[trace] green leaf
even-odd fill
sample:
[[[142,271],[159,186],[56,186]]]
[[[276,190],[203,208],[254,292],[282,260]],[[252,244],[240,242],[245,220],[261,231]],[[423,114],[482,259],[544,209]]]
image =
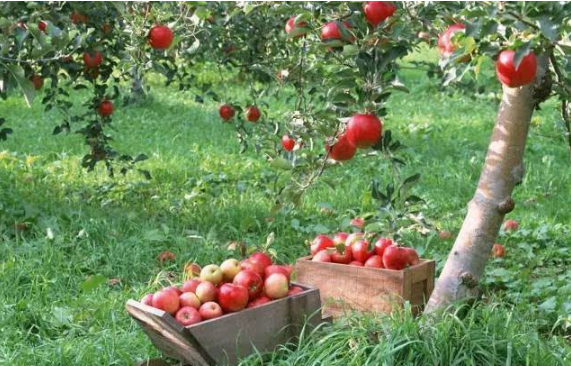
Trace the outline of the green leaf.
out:
[[[529,43],[525,43],[525,44],[516,50],[514,57],[514,65],[517,71],[521,62],[526,55],[528,55],[531,49],[531,44]]]
[[[289,161],[283,158],[279,157],[269,161],[269,164],[274,167],[279,169],[286,170],[291,170],[294,168],[293,167]]]
[[[8,65],[7,68],[10,72],[20,87],[24,95],[27,105],[31,107],[35,96],[35,92],[33,84],[30,80],[26,79],[24,70],[21,66],[17,65]]]
[[[80,288],[83,292],[87,293],[91,292],[96,288],[107,281],[107,278],[102,275],[98,274],[90,277],[85,281],[81,284]]]
[[[542,34],[552,42],[555,42],[559,37],[559,25],[554,23],[551,21],[549,16],[542,16],[539,20],[540,29]]]
[[[351,44],[349,45],[345,45],[343,48],[343,55],[346,56],[353,56],[358,54],[359,52],[359,47],[355,45]]]

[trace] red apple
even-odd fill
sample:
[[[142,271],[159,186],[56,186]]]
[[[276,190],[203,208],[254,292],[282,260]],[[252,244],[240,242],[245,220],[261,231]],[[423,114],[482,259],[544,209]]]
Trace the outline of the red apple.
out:
[[[149,33],[148,37],[149,43],[152,48],[161,50],[168,49],[173,41],[174,37],[173,33],[169,27],[160,25],[155,25],[157,26],[152,27]]]
[[[184,306],[177,311],[175,318],[178,322],[184,326],[189,326],[201,322],[202,318],[199,312],[196,308],[189,306]]]
[[[250,106],[246,108],[245,114],[246,120],[252,122],[257,122],[261,115],[261,113],[257,106]]]
[[[401,270],[405,268],[408,264],[409,257],[405,249],[397,246],[391,246],[386,248],[383,255],[383,263],[385,268],[395,270]]]
[[[167,288],[167,289],[171,290],[175,292],[176,292],[177,296],[179,296],[183,293],[182,292],[176,285],[173,285]]]
[[[287,276],[279,273],[275,273],[268,276],[264,282],[264,292],[269,298],[274,299],[278,299],[282,298],[286,296],[289,290],[289,282]]]
[[[357,228],[361,229],[363,228],[365,224],[365,220],[363,218],[359,217],[355,217],[350,221],[350,225],[353,226],[357,227]]]
[[[344,232],[340,232],[336,234],[335,235],[332,240],[333,240],[334,246],[339,246],[337,245],[345,244],[349,235],[349,234]]]
[[[228,104],[223,104],[219,109],[219,114],[223,121],[228,121],[233,118],[234,114],[235,116],[235,111],[233,107],[232,106]]]
[[[37,25],[38,25],[39,30],[45,33],[47,29],[48,24],[44,21],[39,21]]]
[[[206,266],[201,270],[200,274],[200,278],[202,281],[206,281],[210,282],[215,285],[216,285],[222,282],[223,276],[222,272],[219,266],[212,264]]]
[[[438,38],[438,48],[440,52],[443,56],[449,56],[453,53],[455,49],[455,45],[452,43],[452,39],[453,35],[457,32],[464,31],[466,25],[459,23],[449,26]]]
[[[239,311],[245,308],[248,302],[248,290],[246,287],[239,285],[225,283],[220,288],[219,297],[218,301],[220,305],[225,312],[234,312]]]
[[[196,291],[196,289],[201,282],[200,280],[196,279],[190,279],[192,280],[185,281],[181,287],[181,290],[183,293],[188,292],[195,293]]]
[[[306,28],[308,24],[304,21],[302,21],[296,24],[295,21],[296,16],[291,16],[293,17],[289,18],[286,24],[285,29],[286,34],[290,37],[294,38],[298,38],[306,34]]]
[[[374,255],[369,258],[368,258],[364,264],[364,267],[380,268],[384,268],[382,257],[378,255]]]
[[[363,267],[365,265],[362,262],[358,261],[353,261],[348,264],[354,266],[359,266]]]
[[[364,6],[364,10],[365,16],[367,20],[373,27],[377,27],[380,23],[388,18],[394,14],[396,8],[391,2],[383,1],[367,1]]]
[[[289,281],[291,274],[291,268],[287,268],[290,266],[276,265],[271,265],[267,267],[266,267],[264,272],[265,278],[269,277],[271,274],[275,273],[279,273],[283,274],[287,276]]]
[[[353,260],[352,249],[351,245],[346,245],[346,238],[349,235],[345,233],[339,233],[341,234],[346,234],[339,237],[338,238],[338,234],[334,237],[335,249],[331,254],[331,261],[335,263],[345,264],[349,264]],[[342,240],[344,236],[345,236],[345,240]]]
[[[507,231],[515,231],[518,229],[519,225],[517,221],[512,219],[509,219],[504,222],[504,230]]]
[[[364,234],[359,232],[355,233],[353,233],[348,236],[346,240],[345,245],[348,246],[353,245],[355,242],[364,238]]]
[[[241,270],[235,277],[233,281],[234,284],[242,286],[246,288],[248,292],[248,296],[251,300],[255,298],[262,292],[263,286],[263,281],[262,277],[258,274],[249,270]]]
[[[189,306],[198,309],[200,308],[201,302],[197,296],[197,295],[191,292],[183,292],[179,297],[180,307],[185,307]]]
[[[369,247],[369,242],[366,240],[357,240],[357,241],[353,243],[351,247],[352,253],[354,259],[363,263],[364,263],[374,254],[374,250],[370,250]]]
[[[349,121],[345,133],[347,137],[348,143],[358,148],[369,148],[376,144],[382,136],[382,122],[377,116],[370,114],[355,114]]]
[[[210,301],[209,302],[203,303],[199,309],[199,313],[203,320],[206,320],[215,318],[219,317],[223,315],[223,311],[219,304],[215,303],[217,302]]]
[[[153,294],[147,294],[142,298],[140,302],[143,304],[150,306],[152,306],[152,304]]]
[[[233,258],[232,258],[225,260],[220,266],[220,270],[222,271],[223,277],[223,281],[226,282],[232,282],[232,281],[237,274],[241,271],[241,266],[239,261]]]
[[[257,273],[260,277],[264,277],[265,267],[264,262],[258,259],[251,257],[241,262],[241,269],[244,270],[248,270]]]
[[[273,300],[263,294],[255,299],[249,302],[246,308],[252,308],[257,307],[263,305],[272,301]]]
[[[273,262],[271,258],[268,254],[261,252],[254,252],[250,257],[250,258],[258,260],[264,265],[264,269],[265,268],[273,264]]]
[[[377,255],[382,257],[386,248],[394,244],[393,240],[389,238],[384,238],[384,237],[377,240],[374,245],[375,249],[375,252]]]
[[[332,260],[331,255],[326,251],[328,250],[321,250],[313,256],[312,261],[321,262],[332,262]]]
[[[415,249],[407,247],[403,247],[402,249],[404,249],[407,256],[407,262],[409,266],[412,266],[420,263],[420,259]]]
[[[110,116],[113,112],[113,106],[112,102],[107,100],[103,100],[100,104],[97,110],[99,115],[102,117],[106,117]]]
[[[500,244],[497,244],[497,243],[493,245],[492,252],[492,256],[498,258],[504,257],[505,251],[504,247]]]
[[[316,237],[315,238],[312,242],[310,247],[310,251],[312,255],[314,255],[318,252],[327,248],[333,247],[334,245],[333,241],[326,235],[321,234]]]
[[[517,69],[514,62],[515,51],[511,50],[503,50],[500,54],[496,63],[496,74],[501,83],[509,87],[513,88],[529,84],[534,81],[537,69],[537,62],[535,54],[531,52],[524,56]]]
[[[85,15],[77,11],[75,11],[71,13],[69,17],[73,24],[87,23],[88,19],[89,18]]]
[[[346,42],[353,43],[356,39],[354,35],[350,32],[351,28],[350,24],[346,22],[342,22],[342,24],[346,29],[348,33],[349,31],[349,36],[345,38],[343,37],[339,28],[340,22],[336,21],[332,21],[324,25],[321,31],[321,41],[341,40]],[[340,47],[343,43],[339,44],[335,43],[332,47]]]
[[[348,140],[346,134],[344,134],[339,136],[336,143],[332,146],[326,143],[325,148],[328,153],[330,158],[337,161],[344,161],[351,160],[354,156],[356,152],[357,148],[352,144]]]
[[[294,149],[295,145],[295,140],[289,136],[287,135],[283,135],[281,142],[282,146],[286,151],[290,152]]]
[[[291,286],[288,291],[287,294],[287,296],[292,296],[303,292],[304,290],[304,289],[298,286]]]
[[[39,90],[43,87],[44,83],[42,77],[36,74],[35,74],[31,76],[30,81],[31,81],[33,85],[35,90]]]
[[[176,313],[179,308],[180,304],[179,300],[179,296],[176,292],[171,289],[164,289],[155,293],[152,298],[152,306],[156,308],[164,311],[172,315]]]
[[[205,281],[205,282],[200,283],[197,287],[195,293],[201,303],[205,303],[211,301],[215,301],[217,296],[217,290],[215,286],[210,282]]]
[[[97,51],[93,51],[89,52],[85,52],[83,55],[83,60],[84,64],[87,69],[92,69],[96,68],[101,65],[101,64],[103,60],[103,55],[101,52]]]

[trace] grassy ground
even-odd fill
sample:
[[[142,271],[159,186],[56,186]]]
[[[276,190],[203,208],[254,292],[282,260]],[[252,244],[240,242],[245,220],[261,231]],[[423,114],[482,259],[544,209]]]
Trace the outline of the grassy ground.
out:
[[[52,137],[51,132],[59,117],[53,113],[43,113],[39,104],[28,110],[20,97],[0,102],[0,113],[16,133],[0,145],[0,355],[1,365],[131,365],[134,361],[159,355],[124,310],[124,302],[156,287],[156,282],[165,279],[167,270],[179,273],[185,261],[218,262],[227,256],[226,242],[239,239],[254,245],[262,244],[272,231],[277,236],[273,245],[280,261],[290,261],[306,252],[305,241],[324,229],[334,230],[355,212],[371,210],[371,203],[364,198],[372,177],[387,178],[375,159],[358,158],[325,174],[343,178],[336,190],[321,185],[312,190],[297,212],[271,215],[271,197],[266,193],[264,179],[270,170],[262,157],[250,151],[240,156],[232,127],[220,123],[213,105],[196,105],[190,95],[157,87],[146,105],[118,108],[114,117],[116,146],[128,153],[144,152],[151,158],[142,164],[154,175],[150,182],[135,174],[111,181],[103,171],[88,173],[78,166],[85,149],[78,136]],[[570,364],[569,334],[571,323],[571,284],[569,239],[571,218],[571,168],[553,103],[535,115],[526,154],[527,177],[516,193],[517,209],[508,216],[521,222],[521,231],[498,239],[506,246],[506,257],[490,261],[485,282],[485,303],[468,313],[450,317],[437,324],[411,320],[407,314],[396,314],[391,318],[351,318],[349,328],[340,323],[302,341],[299,347],[287,347],[272,355],[247,359],[246,364],[299,365],[397,365],[525,365]],[[411,160],[404,173],[422,172],[422,180],[415,192],[428,201],[424,214],[442,228],[457,232],[478,179],[497,106],[493,99],[471,98],[462,94],[443,94],[420,73],[408,71],[403,75],[413,92],[392,97],[386,123],[409,148]],[[439,241],[434,234],[413,238],[409,244],[442,265],[452,242]],[[176,261],[160,266],[155,257],[164,249],[176,253]],[[333,208],[333,214],[323,215],[319,209],[325,204]],[[28,231],[13,229],[17,223],[27,223]],[[276,116],[287,106],[277,105]]]

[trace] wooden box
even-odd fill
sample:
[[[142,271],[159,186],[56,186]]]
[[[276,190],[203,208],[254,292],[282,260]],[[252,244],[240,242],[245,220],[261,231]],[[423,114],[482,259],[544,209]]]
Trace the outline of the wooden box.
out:
[[[420,312],[430,296],[434,287],[435,264],[433,260],[422,260],[418,265],[412,266],[400,271],[384,269],[353,266],[333,263],[317,262],[311,261],[311,257],[303,257],[296,261],[297,282],[320,290],[324,315],[336,317],[347,311],[354,310],[364,312],[378,312],[389,313],[395,306],[402,306],[404,301],[409,301],[415,313]]]
[[[305,291],[255,308],[247,309],[185,327],[180,324],[169,314],[161,310],[130,300],[126,304],[127,311],[141,326],[155,346],[166,356],[178,359],[182,364],[196,366],[219,365],[233,365],[238,363],[239,359],[258,351],[270,351],[300,335],[304,325],[317,326],[322,320],[320,306],[321,307],[319,290],[300,285]]]

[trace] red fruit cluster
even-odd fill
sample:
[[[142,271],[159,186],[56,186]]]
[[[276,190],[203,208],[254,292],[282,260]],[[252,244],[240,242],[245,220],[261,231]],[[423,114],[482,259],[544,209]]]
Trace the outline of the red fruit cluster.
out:
[[[413,248],[398,246],[390,238],[380,238],[371,246],[368,240],[364,239],[364,234],[358,233],[349,234],[341,232],[330,238],[325,235],[318,235],[311,244],[310,251],[312,255],[312,260],[318,262],[330,262],[340,264],[397,270],[401,270],[409,266],[417,265],[421,260]]]
[[[161,25],[153,26],[149,32],[148,39],[149,43],[153,49],[164,50],[169,48],[174,38],[173,32],[169,27]]]
[[[369,148],[376,144],[382,138],[382,122],[377,116],[370,114],[356,114],[349,120],[345,132],[338,137],[337,142],[333,145],[326,144],[326,149],[330,158],[339,161],[344,161],[352,159],[358,148],[364,149]]]
[[[147,294],[141,299],[141,303],[160,309],[174,316],[176,320],[184,326],[188,326],[202,321],[219,317],[224,314],[240,311],[246,308],[257,307],[275,300],[294,295],[304,291],[301,287],[290,285],[292,266],[273,264],[272,259],[266,254],[262,252],[257,252],[241,262],[235,259],[228,259],[219,266],[215,265],[208,265],[201,269],[199,278],[193,278],[183,283],[179,288],[175,286],[164,288],[152,294]],[[186,273],[194,274],[194,270]]]

